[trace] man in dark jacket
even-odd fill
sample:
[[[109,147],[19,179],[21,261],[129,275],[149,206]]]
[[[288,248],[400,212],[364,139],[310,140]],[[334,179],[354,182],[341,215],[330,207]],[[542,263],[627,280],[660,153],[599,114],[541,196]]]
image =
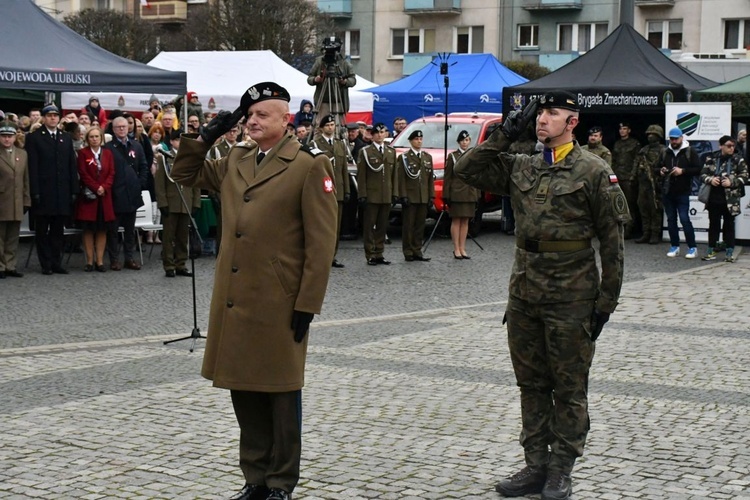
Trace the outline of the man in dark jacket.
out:
[[[133,258],[135,247],[135,221],[137,209],[144,204],[140,192],[147,188],[147,164],[143,148],[139,142],[128,138],[128,124],[126,119],[122,117],[113,119],[112,128],[115,138],[104,146],[112,151],[115,163],[115,177],[112,189],[113,204],[119,227],[124,227],[124,245],[125,267],[134,270],[139,270],[141,266]],[[117,228],[108,231],[107,242],[107,250],[110,258],[111,270],[118,271],[122,269],[122,265],[119,260],[119,245]]]
[[[30,189],[35,226],[37,251],[43,274],[69,274],[62,266],[62,259],[64,244],[64,227],[66,220],[72,215],[72,207],[77,198],[79,187],[76,158],[71,137],[57,128],[60,120],[59,108],[53,104],[43,107],[43,126],[26,137],[26,149],[28,156]]]
[[[679,245],[680,241],[677,219],[678,215],[683,229],[688,249],[685,258],[692,259],[698,257],[694,229],[690,220],[689,209],[689,199],[693,177],[700,174],[701,166],[698,154],[688,143],[679,127],[674,127],[669,132],[669,139],[670,145],[666,150],[661,159],[658,166],[662,182],[663,203],[668,223],[668,230],[670,238],[670,249],[666,256],[671,257],[677,257],[680,253]]]

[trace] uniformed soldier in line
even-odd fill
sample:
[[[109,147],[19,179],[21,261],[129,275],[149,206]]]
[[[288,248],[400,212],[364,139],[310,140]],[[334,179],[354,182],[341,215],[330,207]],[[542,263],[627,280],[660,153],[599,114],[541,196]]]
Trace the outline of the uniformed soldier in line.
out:
[[[637,201],[638,191],[638,181],[635,160],[641,145],[638,140],[631,136],[631,129],[629,123],[625,122],[621,122],[618,129],[620,137],[614,144],[612,154],[612,167],[618,178],[618,182],[628,202],[628,207],[633,221],[625,225],[625,239],[631,239],[637,229],[640,220]]]
[[[334,116],[329,114],[321,119],[321,133],[315,136],[311,145],[325,153],[331,161],[334,172],[334,183],[336,190],[336,196],[338,208],[338,220],[336,240],[336,251],[337,253],[340,234],[341,222],[345,203],[349,201],[350,197],[350,183],[347,160],[347,155],[346,146],[343,141],[335,137],[336,125]],[[339,263],[335,257],[332,262],[332,267],[339,268],[343,268],[345,264]]]
[[[546,93],[538,100],[532,100],[522,112],[512,112],[498,130],[486,141],[464,155],[454,169],[456,175],[477,188],[510,196],[516,215],[516,247],[507,308],[503,322],[507,322],[509,350],[521,396],[522,430],[519,443],[523,446],[526,465],[521,471],[498,483],[495,489],[504,496],[521,496],[541,493],[544,500],[568,499],[572,490],[571,475],[576,459],[582,455],[589,426],[587,398],[589,371],[594,353],[595,341],[617,305],[623,278],[623,226],[629,219],[627,203],[613,172],[606,162],[584,150],[572,138],[573,129],[579,124],[579,108],[575,95],[564,91]],[[537,137],[545,144],[544,152],[533,156],[506,153],[510,145],[535,116]],[[594,237],[598,240],[602,273],[598,272]]]
[[[173,179],[181,184],[220,192],[224,219],[222,251],[217,259],[215,277],[202,374],[217,387],[229,389],[240,430],[240,464],[246,484],[232,499],[288,500],[299,479],[301,451],[301,397],[307,348],[307,332],[314,315],[320,313],[334,256],[337,209],[331,164],[327,157],[304,147],[285,129],[290,117],[288,91],[274,82],[263,82],[250,87],[243,95],[240,105],[233,113],[222,111],[205,127],[200,136],[184,135],[172,172]],[[214,141],[233,127],[243,115],[247,117],[251,143],[239,143],[221,160],[206,160],[205,156]]]
[[[7,276],[20,278],[24,275],[17,270],[17,252],[22,219],[31,205],[28,165],[28,160],[26,151],[14,145],[18,129],[14,122],[3,120],[0,124],[0,194],[0,249],[0,280]]]
[[[581,148],[590,152],[598,156],[606,161],[608,165],[612,166],[612,152],[602,144],[602,128],[598,126],[594,126],[589,129],[588,134],[588,144]]]
[[[471,143],[471,138],[467,130],[461,130],[456,139],[459,146],[457,150],[449,154],[445,163],[443,187],[443,200],[445,205],[449,207],[451,222],[450,232],[454,248],[452,256],[456,259],[469,259],[465,246],[468,233],[470,219],[475,215],[476,203],[480,193],[477,189],[467,184],[453,175],[453,169],[455,164],[461,156],[467,152]]]
[[[423,139],[423,134],[421,130],[414,130],[408,138],[412,148],[398,156],[397,163],[397,183],[399,199],[402,206],[402,249],[406,261],[422,261],[426,262],[432,259],[422,256],[422,246],[427,213],[434,200],[434,185],[433,160],[429,153],[421,151]]]
[[[358,203],[363,207],[363,236],[365,255],[368,265],[387,265],[391,262],[386,260],[383,255],[390,210],[396,200],[397,188],[397,156],[395,150],[383,142],[388,133],[387,127],[382,123],[376,123],[373,128],[373,142],[359,151],[357,163],[357,176],[359,192]]]
[[[666,149],[664,142],[664,130],[660,125],[652,124],[646,130],[648,144],[640,149],[634,161],[638,177],[638,189],[637,202],[641,216],[643,231],[641,238],[635,240],[635,243],[641,243],[658,244],[662,241],[663,213],[661,198],[661,186],[657,172],[660,167],[657,163]]]
[[[237,124],[233,128],[223,135],[220,141],[213,147],[209,151],[207,158],[217,160],[227,156],[230,150],[237,143],[241,129],[241,125]],[[212,203],[216,218],[216,255],[218,255],[222,234],[222,222],[220,197],[218,193],[213,192],[209,192],[209,198]]]
[[[201,197],[199,188],[183,188],[170,180],[168,174],[171,175],[172,165],[179,149],[181,132],[172,130],[170,134],[170,153],[169,158],[157,152],[157,169],[154,175],[156,199],[158,208],[161,212],[161,220],[163,225],[162,248],[162,263],[166,277],[185,276],[189,277],[193,274],[186,268],[186,262],[189,256],[188,252],[190,219],[188,210],[183,204],[178,190],[182,190],[185,201],[191,212],[195,212],[201,208]]]

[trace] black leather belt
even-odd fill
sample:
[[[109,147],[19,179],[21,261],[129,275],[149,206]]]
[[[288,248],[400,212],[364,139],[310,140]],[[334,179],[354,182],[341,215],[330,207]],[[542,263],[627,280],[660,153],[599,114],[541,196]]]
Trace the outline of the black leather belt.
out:
[[[551,252],[571,252],[583,250],[591,246],[591,240],[575,240],[553,241],[549,240],[545,241],[516,238],[516,246],[521,249],[534,253]]]

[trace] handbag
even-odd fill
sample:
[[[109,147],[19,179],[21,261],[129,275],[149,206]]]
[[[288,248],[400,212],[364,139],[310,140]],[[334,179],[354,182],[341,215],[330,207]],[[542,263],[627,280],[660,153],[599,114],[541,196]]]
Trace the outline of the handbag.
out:
[[[96,193],[86,186],[84,186],[83,193],[84,198],[88,200],[96,200],[98,197]]]
[[[698,201],[708,205],[710,195],[711,187],[712,187],[709,183],[704,183],[700,188],[698,192]]]

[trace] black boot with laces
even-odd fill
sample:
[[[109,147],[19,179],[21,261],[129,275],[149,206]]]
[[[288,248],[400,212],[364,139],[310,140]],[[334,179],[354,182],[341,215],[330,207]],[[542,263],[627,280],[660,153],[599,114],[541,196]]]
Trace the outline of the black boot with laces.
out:
[[[547,473],[546,467],[538,466],[525,466],[522,470],[508,478],[496,484],[495,489],[497,492],[506,497],[513,497],[524,496],[530,494],[537,494],[541,492],[545,484]]]

